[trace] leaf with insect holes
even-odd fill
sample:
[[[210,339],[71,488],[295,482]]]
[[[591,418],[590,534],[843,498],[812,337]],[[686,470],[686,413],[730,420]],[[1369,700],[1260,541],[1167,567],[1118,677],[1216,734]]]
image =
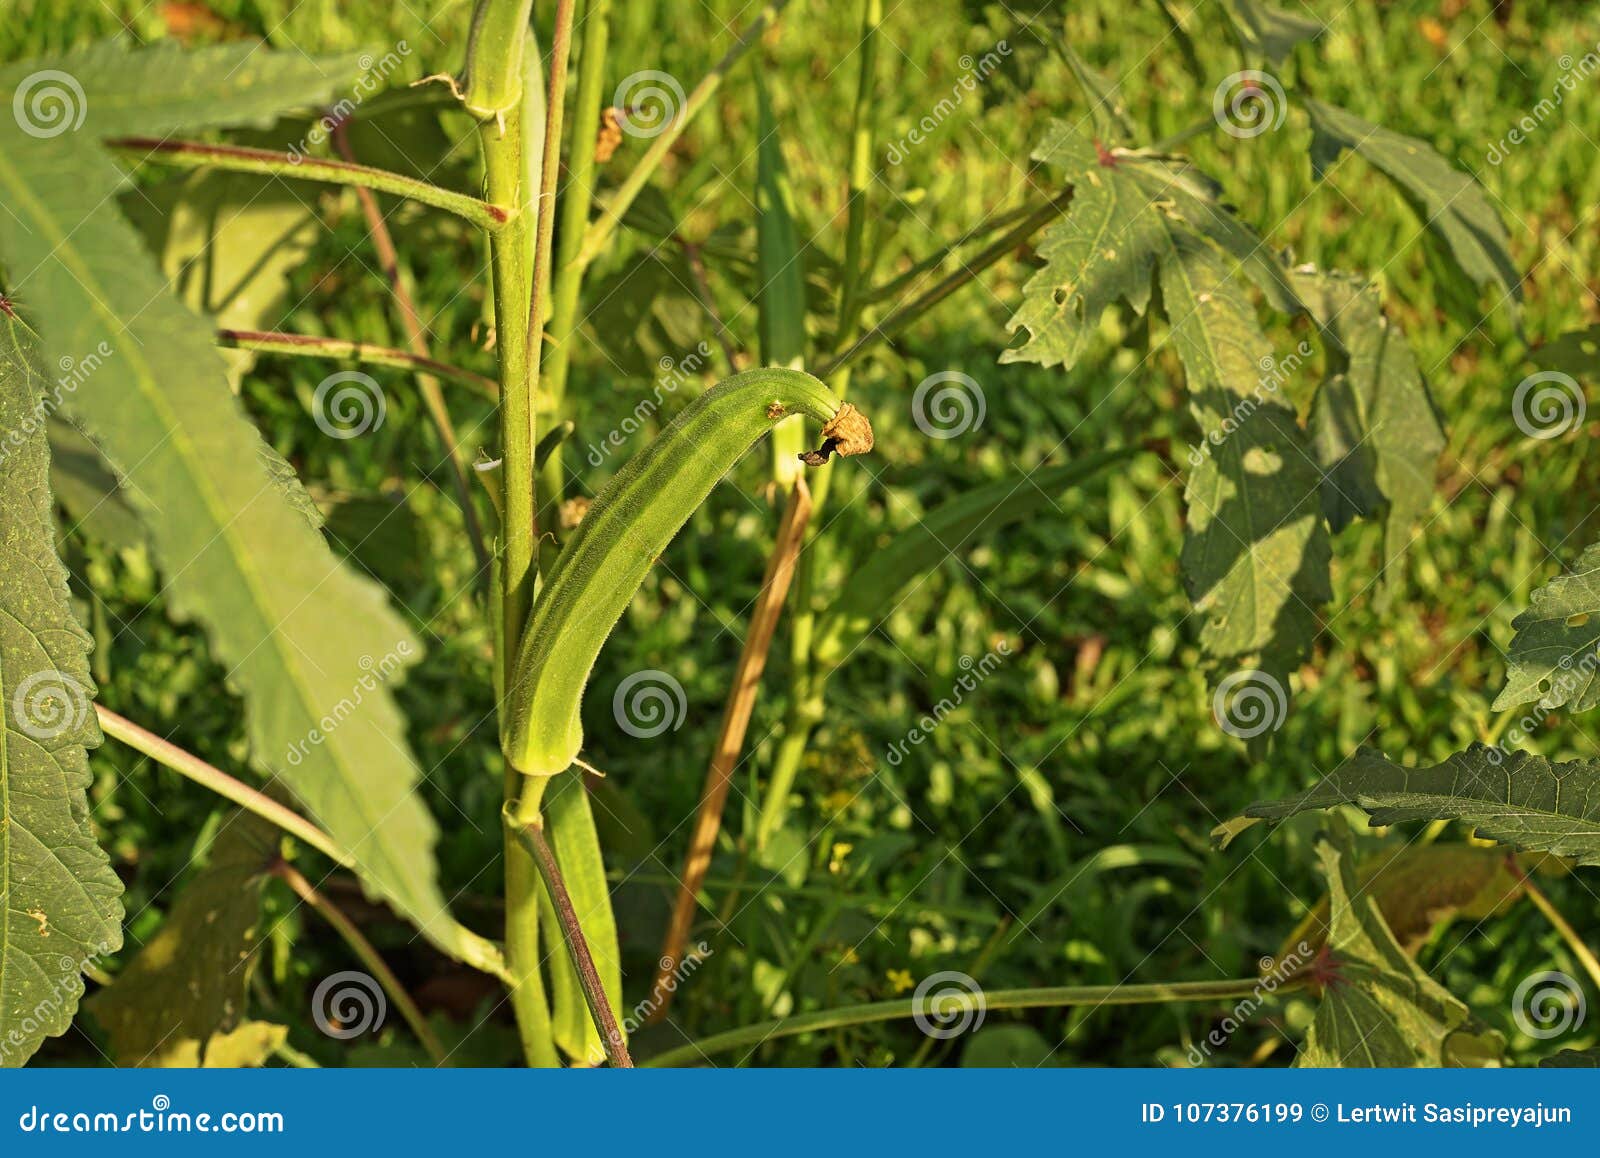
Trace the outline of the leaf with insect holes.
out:
[[[1475,826],[1476,835],[1524,850],[1574,858],[1582,865],[1600,865],[1600,761],[1582,760],[1559,763],[1523,752],[1509,752],[1476,744],[1435,766],[1413,768],[1397,765],[1373,749],[1363,749],[1313,787],[1285,800],[1253,803],[1239,821],[1225,823],[1213,831],[1213,839],[1223,847],[1255,820],[1281,821],[1300,813],[1349,804],[1364,809],[1375,827],[1413,820],[1451,819]]]
[[[1515,634],[1507,651],[1508,668],[1505,685],[1492,705],[1494,711],[1503,711],[1534,700],[1544,712],[1568,705],[1573,712],[1587,711],[1600,703],[1600,542],[1585,549],[1570,572],[1557,577],[1533,591],[1529,607],[1512,621]]]
[[[88,101],[80,129],[41,137],[16,118],[0,118],[0,254],[38,323],[48,363],[69,359],[80,368],[67,407],[124,481],[124,494],[141,517],[167,581],[171,612],[202,624],[244,705],[253,762],[282,782],[353,857],[366,886],[412,921],[442,950],[491,973],[504,970],[497,948],[452,919],[437,881],[433,853],[438,830],[415,790],[420,778],[392,692],[419,647],[379,587],[341,565],[310,521],[311,506],[288,465],[265,445],[228,388],[226,367],[212,343],[212,326],[178,301],[117,209],[115,196],[128,182],[97,142],[102,134],[261,120],[285,105],[329,99],[351,72],[340,62],[228,46],[195,52],[95,50],[0,71],[0,102],[39,68],[78,73]]]
[[[277,852],[278,830],[252,815],[236,811],[226,814],[204,867],[176,895],[161,926],[117,976],[115,984],[95,994],[84,1006],[107,1032],[113,1055],[120,1065],[167,1067],[215,1066],[217,1042],[244,1025],[249,986],[258,946],[257,929],[267,866]]]
[[[1317,1012],[1294,1064],[1299,1068],[1484,1066],[1496,1063],[1503,1045],[1498,1035],[1475,1023],[1468,1008],[1424,972],[1397,944],[1372,898],[1357,886],[1352,841],[1341,824],[1336,834],[1319,837],[1318,853],[1329,890],[1330,917],[1327,940],[1311,970],[1322,992]]]
[[[1514,316],[1521,298],[1520,275],[1511,257],[1507,232],[1482,186],[1450,164],[1425,141],[1373,125],[1340,108],[1307,98],[1304,102],[1310,116],[1313,135],[1311,150],[1312,167],[1318,178],[1326,176],[1343,152],[1351,150],[1392,180],[1427,228],[1435,233],[1458,268],[1475,286],[1493,286],[1497,302],[1507,301]]]
[[[1315,607],[1329,597],[1329,545],[1319,508],[1320,471],[1293,408],[1276,395],[1275,360],[1235,272],[1243,270],[1278,308],[1295,313],[1303,308],[1283,266],[1220,198],[1217,187],[1181,158],[1123,149],[1107,151],[1058,122],[1034,157],[1063,169],[1075,192],[1065,219],[1048,228],[1039,246],[1045,267],[1030,279],[1009,329],[1026,329],[1029,339],[1001,358],[1071,366],[1085,351],[1104,311],[1120,300],[1142,314],[1158,281],[1173,343],[1186,371],[1191,411],[1201,430],[1186,491],[1190,516],[1182,567],[1191,597],[1207,617],[1201,637],[1210,655],[1226,659],[1259,652],[1268,666],[1282,671],[1307,648],[1316,628]]]
[[[1295,286],[1320,326],[1335,339],[1329,343],[1329,374],[1319,388],[1310,418],[1313,446],[1326,475],[1322,489],[1322,507],[1333,531],[1338,532],[1353,519],[1385,516],[1385,566],[1392,564],[1407,545],[1412,529],[1432,500],[1436,463],[1446,444],[1444,431],[1410,345],[1384,313],[1377,288],[1354,274],[1303,267],[1292,272]]]
[[[1256,0],[1225,0],[1222,7],[1232,34],[1244,52],[1262,57],[1275,65],[1287,58],[1297,44],[1314,39],[1324,31],[1324,25],[1316,19],[1295,14]]]
[[[1201,431],[1203,453],[1190,456],[1191,468],[1185,493],[1188,525],[1181,560],[1186,587],[1197,609],[1206,616],[1200,639],[1210,654],[1224,660],[1259,653],[1265,668],[1283,674],[1308,649],[1317,627],[1316,608],[1331,597],[1329,538],[1320,510],[1321,473],[1292,407],[1259,384],[1276,371],[1271,351],[1242,292],[1229,279],[1221,257],[1190,238],[1179,243],[1184,256],[1161,267],[1161,287],[1171,323],[1171,341],[1185,366],[1191,411]]]
[[[1025,283],[1022,302],[1006,328],[1027,331],[1027,341],[1002,353],[1002,362],[1024,361],[1072,367],[1085,352],[1105,311],[1121,300],[1142,315],[1149,301],[1155,267],[1178,261],[1190,241],[1231,257],[1228,271],[1241,270],[1260,287],[1274,306],[1291,315],[1302,309],[1283,267],[1257,235],[1221,199],[1219,187],[1184,158],[1141,150],[1104,150],[1074,127],[1056,120],[1032,158],[1061,171],[1074,193],[1065,217],[1046,229],[1038,247],[1045,266]]]
[[[100,743],[88,659],[91,639],[72,617],[65,569],[56,556],[45,420],[60,397],[47,383],[35,338],[17,318],[0,313],[0,512],[0,706],[5,716],[0,738],[0,943],[0,1067],[21,1066],[45,1038],[65,1033],[84,988],[81,975],[86,964],[121,947],[122,885],[95,840],[86,793],[91,780],[86,749]]]

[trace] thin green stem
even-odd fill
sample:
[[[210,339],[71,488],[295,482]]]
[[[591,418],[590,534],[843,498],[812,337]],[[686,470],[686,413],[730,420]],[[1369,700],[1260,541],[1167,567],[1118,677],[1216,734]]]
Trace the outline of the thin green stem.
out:
[[[372,944],[342,910],[313,886],[307,878],[290,864],[279,858],[268,871],[281,880],[303,901],[327,921],[372,974],[418,1039],[437,1067],[449,1066],[448,1053],[404,986]]]
[[[573,341],[579,325],[579,303],[585,266],[578,261],[592,204],[596,162],[595,147],[599,129],[612,0],[590,0],[582,22],[584,32],[580,50],[578,83],[573,111],[571,141],[568,156],[568,178],[560,200],[560,238],[553,269],[548,363],[543,373],[545,398],[538,400],[547,414],[560,418],[573,352]],[[546,511],[556,510],[566,490],[561,454],[549,455],[541,473],[541,493]],[[553,526],[555,520],[548,515],[542,521]]]
[[[525,321],[527,350],[526,379],[525,389],[532,407],[549,409],[541,395],[541,380],[544,351],[544,323],[546,315],[546,297],[551,280],[551,267],[566,89],[576,0],[557,0],[546,100],[546,115],[532,267],[531,309]],[[508,636],[508,644],[514,648],[520,643],[520,632]],[[546,497],[553,507],[560,502],[558,494]],[[559,462],[559,455],[551,455],[551,461]]]
[[[955,1011],[989,1011],[1064,1007],[1224,1001],[1259,995],[1265,986],[1261,979],[1238,979],[1224,981],[1017,989],[982,993],[981,1002],[970,994],[952,996],[941,1002],[939,998],[911,998],[842,1007],[760,1023],[721,1033],[659,1054],[644,1063],[647,1067],[667,1067],[697,1062],[714,1054],[744,1047],[755,1047],[770,1039],[835,1028],[925,1016],[936,1017]],[[1290,978],[1275,986],[1273,993],[1298,989],[1305,984],[1304,978]]]
[[[97,703],[96,712],[102,729],[109,735],[148,757],[274,825],[345,867],[354,867],[355,858],[337,845],[331,836],[297,813],[172,743],[159,737]]]
[[[457,497],[479,576],[487,578],[491,571],[488,547],[475,501],[475,489],[471,480],[472,470],[463,451],[438,378],[426,372],[418,373],[417,382],[425,407],[439,437],[451,469]],[[355,190],[380,267],[392,294],[412,353],[425,359],[430,353],[427,333],[415,304],[414,279],[409,266],[402,260],[373,191],[358,186]],[[335,126],[331,137],[343,160],[355,163],[354,153],[343,123]]]
[[[735,43],[713,69],[692,90],[667,126],[652,141],[647,151],[616,191],[601,207],[599,214],[588,226],[579,255],[579,262],[587,266],[602,252],[634,201],[638,197],[689,123],[705,106],[730,71],[763,34],[787,5],[788,0],[770,0],[758,15],[740,34]]]
[[[1058,217],[1071,195],[1070,190],[1041,206],[1012,229],[921,295],[897,309],[816,371],[819,376],[827,377],[886,339],[893,337],[918,318],[1026,242],[1038,230]]]
[[[530,607],[535,574],[534,450],[536,445],[536,419],[529,390],[528,320],[532,306],[531,230],[527,205],[533,193],[525,133],[526,107],[540,99],[523,84],[529,0],[478,0],[464,75],[466,91],[476,94],[487,198],[509,216],[507,227],[490,235],[496,339],[500,357],[501,510],[500,607],[497,660],[503,697],[514,679],[516,650]],[[524,1056],[528,1066],[559,1066],[540,967],[538,870],[532,858],[509,829],[504,830],[505,950],[510,977],[510,993]],[[505,800],[515,800],[523,778],[507,758],[504,785]]]
[[[874,287],[865,294],[865,304],[874,304],[899,295],[905,288],[941,266],[957,251],[978,239],[1027,217],[1038,209],[1040,202],[1036,201],[1004,212],[992,214],[966,231],[963,236],[919,260],[910,268],[879,286]]]
[[[858,85],[852,116],[849,182],[845,247],[837,331],[840,336],[853,332],[863,297],[865,223],[867,218],[867,191],[871,187],[874,134],[875,85],[878,29],[882,19],[882,0],[862,0]]]
[[[1547,895],[1521,867],[1514,856],[1509,856],[1507,863],[1513,875],[1519,879],[1526,894],[1551,925],[1561,936],[1595,985],[1600,988],[1600,960]]]
[[[521,822],[508,811],[504,819],[537,864],[547,890],[594,1023],[599,1032],[608,1061],[613,1068],[633,1068],[633,1063],[607,996],[554,853],[545,835],[542,820],[526,823]]]
[[[182,168],[212,168],[369,189],[400,196],[456,214],[490,234],[507,227],[510,210],[408,176],[353,163],[245,147],[137,137],[108,140],[106,146],[139,159]]]
[[[501,392],[500,422],[503,519],[501,528],[502,654],[498,657],[506,688],[512,676],[517,644],[531,604],[536,530],[534,512],[533,454],[536,442],[536,420],[528,387],[527,313],[531,304],[531,270],[529,264],[529,213],[518,212],[509,228],[491,238],[496,340],[500,358]],[[524,205],[522,111],[514,108],[504,119],[504,127],[492,120],[480,123],[480,139],[484,155],[487,193],[499,205],[517,207]]]
[[[499,387],[493,378],[404,350],[364,342],[319,336],[277,332],[218,329],[215,340],[219,346],[268,353],[325,358],[408,370],[430,374],[471,387],[484,396],[493,399],[498,397]]]

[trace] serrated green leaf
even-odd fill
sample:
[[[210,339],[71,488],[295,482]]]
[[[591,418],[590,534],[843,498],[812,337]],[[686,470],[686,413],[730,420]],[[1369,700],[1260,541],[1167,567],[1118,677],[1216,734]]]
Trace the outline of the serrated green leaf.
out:
[[[1142,315],[1149,302],[1155,267],[1178,260],[1191,241],[1214,247],[1233,259],[1228,274],[1238,268],[1260,287],[1274,306],[1289,314],[1303,309],[1280,262],[1221,199],[1219,187],[1183,158],[1140,150],[1115,149],[1102,153],[1090,139],[1068,124],[1053,121],[1033,159],[1060,169],[1074,193],[1065,218],[1046,229],[1037,248],[1046,265],[1025,284],[1022,303],[1008,324],[1008,331],[1027,330],[1027,342],[1002,353],[1002,362],[1026,361],[1071,367],[1082,356],[1105,311],[1121,299]]]
[[[5,721],[0,740],[0,1040],[0,1066],[21,1066],[44,1039],[66,1031],[84,987],[80,976],[86,964],[121,947],[122,886],[93,837],[86,794],[90,779],[86,750],[101,741],[91,701],[94,691],[88,664],[89,637],[72,618],[65,571],[56,556],[45,427],[51,401],[34,337],[15,317],[0,315],[0,512],[0,698]]]
[[[908,585],[978,539],[1052,508],[1061,494],[1089,480],[1104,469],[1131,456],[1132,451],[1110,451],[1081,457],[1067,464],[1039,469],[1024,477],[1008,478],[970,490],[937,507],[882,547],[871,550],[852,570],[849,584],[837,592],[818,627],[813,654],[818,665],[826,672],[844,661]]]
[[[1324,25],[1312,18],[1301,16],[1255,0],[1228,0],[1222,6],[1234,36],[1246,53],[1260,56],[1275,64],[1281,63],[1299,43],[1314,39],[1324,31]]]
[[[267,124],[289,108],[318,106],[352,84],[359,73],[354,56],[322,57],[267,51],[251,40],[187,50],[171,40],[136,49],[126,40],[101,41],[49,60],[26,60],[0,69],[0,91],[9,107],[24,110],[19,118],[56,138],[106,139],[126,135],[165,135],[178,129]]]
[[[1256,803],[1246,810],[1245,817],[1279,822],[1302,812],[1349,804],[1365,809],[1375,827],[1413,820],[1455,819],[1475,826],[1476,835],[1521,849],[1575,858],[1583,865],[1600,865],[1600,761],[1551,762],[1544,757],[1475,745],[1435,766],[1412,768],[1397,765],[1373,749],[1363,749],[1314,787],[1282,801]],[[1221,825],[1212,835],[1224,845],[1242,830],[1241,825]]]
[[[1310,420],[1313,444],[1326,476],[1322,490],[1323,510],[1335,533],[1356,517],[1373,518],[1385,512],[1385,565],[1392,564],[1407,545],[1414,524],[1426,511],[1432,498],[1437,460],[1447,441],[1409,343],[1384,314],[1377,288],[1355,275],[1306,267],[1293,272],[1296,288],[1320,326],[1334,337],[1329,353],[1329,376],[1320,386]]]
[[[1301,1068],[1456,1066],[1493,1064],[1502,1050],[1497,1036],[1473,1023],[1469,1009],[1438,984],[1399,948],[1371,897],[1357,887],[1350,841],[1346,831],[1336,839],[1324,835],[1317,848],[1329,889],[1330,919],[1327,939],[1314,970],[1323,991],[1318,1011],[1294,1065]]]
[[[1331,598],[1329,541],[1320,513],[1320,473],[1292,407],[1260,384],[1274,360],[1250,306],[1215,252],[1186,237],[1179,243],[1180,256],[1161,267],[1161,287],[1172,326],[1172,341],[1186,369],[1190,407],[1201,433],[1185,492],[1189,516],[1181,564],[1189,595],[1206,619],[1200,638],[1209,653],[1224,660],[1259,653],[1274,670],[1285,671],[1307,648],[1316,631],[1316,608]]]
[[[1158,279],[1174,345],[1186,369],[1191,409],[1201,433],[1188,483],[1189,525],[1182,564],[1189,593],[1207,617],[1202,637],[1208,652],[1221,659],[1260,653],[1271,666],[1283,670],[1306,648],[1315,630],[1315,607],[1329,597],[1327,531],[1318,517],[1320,474],[1294,410],[1263,383],[1275,363],[1250,302],[1233,276],[1242,269],[1277,307],[1291,313],[1303,309],[1282,265],[1220,199],[1217,186],[1181,158],[1123,149],[1105,150],[1058,122],[1034,158],[1063,168],[1075,191],[1066,218],[1047,229],[1039,247],[1046,266],[1030,280],[1009,329],[1027,329],[1029,340],[1001,358],[1071,366],[1083,354],[1103,312],[1121,299],[1142,314]]]
[[[266,867],[277,851],[277,831],[263,821],[238,812],[229,814],[211,847],[209,862],[180,892],[160,928],[108,988],[97,993],[85,1006],[107,1031],[114,1059],[124,1066],[189,1067],[223,1064],[222,1057],[238,1053],[226,1044],[215,1058],[217,1041],[244,1025]]]
[[[125,481],[125,493],[143,517],[168,581],[172,612],[202,623],[245,704],[253,761],[280,779],[353,856],[368,888],[391,903],[444,951],[494,973],[502,969],[498,950],[451,919],[436,880],[432,851],[438,831],[414,790],[419,777],[390,688],[416,656],[419,647],[378,588],[344,569],[306,519],[309,502],[281,459],[267,448],[233,399],[208,325],[174,299],[113,202],[123,177],[86,131],[39,139],[10,118],[0,118],[0,251],[40,319],[47,362],[101,358],[70,394],[69,409]],[[95,83],[111,94],[136,81],[154,89],[129,99],[118,128],[162,131],[182,123],[212,124],[262,115],[288,100],[319,100],[333,92],[319,65],[257,53],[244,63],[224,53],[199,53],[196,73],[213,87],[176,76],[187,58],[162,52],[156,79],[142,53],[101,58]]]
[[[1353,151],[1391,179],[1428,228],[1436,234],[1457,266],[1476,286],[1492,285],[1498,302],[1508,301],[1514,314],[1521,299],[1520,275],[1510,255],[1507,231],[1484,191],[1472,178],[1456,169],[1425,141],[1373,125],[1340,108],[1306,98],[1313,134],[1311,157],[1314,172],[1321,178],[1346,150]]]
[[[1600,703],[1600,587],[1600,542],[1585,550],[1571,571],[1533,591],[1529,608],[1512,620],[1515,634],[1507,651],[1507,681],[1492,705],[1494,711],[1503,711],[1534,700],[1545,712],[1567,705],[1573,712],[1586,711]]]

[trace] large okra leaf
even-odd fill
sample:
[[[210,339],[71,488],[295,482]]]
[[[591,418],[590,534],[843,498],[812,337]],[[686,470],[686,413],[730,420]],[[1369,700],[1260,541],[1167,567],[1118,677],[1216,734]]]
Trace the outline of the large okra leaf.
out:
[[[168,578],[167,601],[175,614],[202,623],[244,706],[253,759],[263,771],[282,780],[352,857],[368,888],[410,919],[442,949],[480,968],[501,970],[498,951],[452,919],[435,877],[435,824],[415,791],[420,778],[391,690],[421,649],[380,588],[344,568],[306,517],[309,502],[287,464],[265,445],[229,391],[225,364],[211,343],[211,325],[178,302],[115,205],[125,178],[97,142],[105,136],[261,120],[290,105],[327,100],[353,72],[341,62],[274,54],[252,46],[231,46],[188,54],[167,48],[136,52],[101,47],[56,60],[25,62],[0,72],[0,102],[32,111],[46,81],[55,84],[68,119],[43,127],[28,115],[0,118],[0,259],[38,319],[46,364],[77,366],[64,402],[118,472]]]

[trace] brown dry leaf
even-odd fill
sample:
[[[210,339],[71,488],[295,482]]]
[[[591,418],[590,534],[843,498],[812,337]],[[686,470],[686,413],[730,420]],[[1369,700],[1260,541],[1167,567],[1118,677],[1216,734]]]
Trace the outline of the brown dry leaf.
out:
[[[1484,920],[1502,912],[1524,895],[1521,881],[1511,870],[1504,849],[1463,844],[1398,847],[1371,855],[1361,863],[1357,877],[1361,891],[1372,895],[1397,942],[1409,954],[1414,954],[1438,926],[1455,919]],[[1322,944],[1329,916],[1328,898],[1324,896],[1285,941],[1281,956],[1304,939],[1314,950]],[[1522,854],[1515,859],[1521,871],[1528,874],[1538,869],[1560,871],[1564,862],[1544,854]]]

